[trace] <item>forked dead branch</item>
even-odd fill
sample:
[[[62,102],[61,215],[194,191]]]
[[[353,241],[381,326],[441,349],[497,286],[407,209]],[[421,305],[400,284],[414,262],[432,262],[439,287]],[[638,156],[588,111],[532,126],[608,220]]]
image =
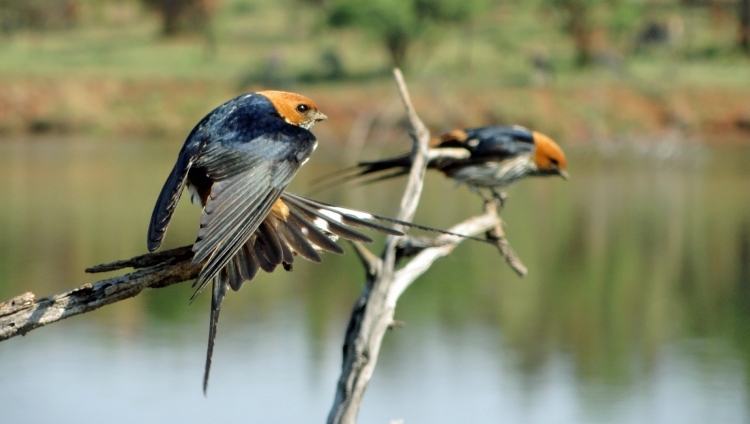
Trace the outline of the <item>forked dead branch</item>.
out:
[[[394,325],[394,315],[397,302],[402,293],[439,258],[447,255],[465,239],[452,235],[442,235],[436,238],[414,237],[389,237],[380,256],[376,256],[359,243],[353,245],[366,270],[365,286],[353,309],[344,339],[342,372],[336,388],[334,403],[328,418],[329,423],[355,423],[364,393],[376,366],[381,343],[386,331]],[[23,294],[0,304],[0,341],[19,335],[24,335],[34,329],[138,295],[146,288],[159,288],[195,279],[202,265],[191,265],[192,254],[191,245],[163,252],[152,253],[87,269],[91,273],[112,271],[132,267],[133,272],[82,286],[67,292],[39,299],[32,293]],[[441,153],[428,149],[430,134],[418,116],[412,104],[400,71],[396,69],[394,74],[410,123],[413,142],[412,166],[397,218],[406,221],[412,220],[419,203],[428,158]],[[484,213],[466,220],[450,228],[450,232],[468,235],[485,234],[488,239],[493,240],[507,263],[521,276],[526,275],[526,269],[505,238],[496,202],[490,201],[484,205]],[[397,269],[398,262],[406,263]],[[454,153],[446,150],[446,156]]]
[[[376,256],[360,244],[353,243],[366,271],[366,280],[363,290],[354,306],[347,328],[344,342],[342,371],[337,386],[333,405],[328,418],[328,424],[355,424],[364,393],[376,366],[382,340],[387,330],[394,326],[394,316],[396,304],[402,293],[439,258],[448,255],[464,238],[448,235],[443,235],[432,240],[412,237],[389,237],[380,256]],[[400,70],[395,69],[394,76],[408,116],[412,141],[412,165],[397,217],[401,220],[410,221],[416,212],[423,186],[428,159],[439,152],[428,149],[430,134],[414,108]],[[503,223],[498,214],[498,205],[494,200],[485,203],[484,214],[466,220],[450,228],[450,232],[468,235],[486,233],[488,238],[495,241],[501,254],[509,265],[522,277],[527,271],[505,237],[502,227]],[[404,253],[415,256],[400,268],[396,268]]]

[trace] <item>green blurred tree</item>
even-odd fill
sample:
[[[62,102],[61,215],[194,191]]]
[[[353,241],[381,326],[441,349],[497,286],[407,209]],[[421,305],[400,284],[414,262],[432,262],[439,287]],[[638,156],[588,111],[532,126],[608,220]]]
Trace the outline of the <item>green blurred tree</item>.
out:
[[[542,0],[543,4],[559,12],[563,21],[563,31],[571,37],[575,48],[575,61],[577,66],[584,67],[591,65],[597,52],[613,58],[611,45],[607,51],[606,43],[620,41],[620,48],[623,48],[623,37],[627,37],[627,46],[630,42],[631,32],[643,18],[644,12],[649,5],[637,0]],[[595,36],[598,32],[600,36],[607,34],[605,39],[600,38],[595,44]],[[605,51],[595,52],[594,49],[605,47]]]
[[[467,22],[483,8],[485,0],[370,0],[366,1],[356,0],[330,0],[327,5],[327,21],[330,26],[339,28],[346,27],[356,28],[369,33],[381,42],[387,50],[394,66],[404,67],[410,46],[414,41],[423,35],[430,26],[435,25],[461,24]]]
[[[741,50],[750,55],[750,0],[739,0],[738,5],[739,31],[738,43]]]
[[[0,32],[7,33],[25,29],[30,29],[40,31],[72,28],[79,19],[81,10],[81,2],[77,0],[0,0]]]
[[[146,6],[154,10],[159,16],[162,22],[162,26],[161,31],[163,36],[173,36],[181,32],[188,31],[199,31],[206,32],[209,36],[211,32],[211,17],[216,7],[217,1],[213,0],[141,0]]]
[[[591,64],[593,57],[593,41],[592,37],[594,29],[592,17],[593,9],[608,0],[545,0],[545,2],[562,12],[564,17],[564,29],[572,38],[576,51],[576,64],[580,67],[584,67]]]

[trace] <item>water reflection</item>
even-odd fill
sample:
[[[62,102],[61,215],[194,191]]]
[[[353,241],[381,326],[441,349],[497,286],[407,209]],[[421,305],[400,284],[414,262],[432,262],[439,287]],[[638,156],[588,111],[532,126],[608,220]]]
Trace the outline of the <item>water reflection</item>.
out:
[[[580,152],[572,152],[570,182],[553,179],[528,181],[512,191],[506,212],[507,233],[531,274],[519,280],[486,245],[466,244],[433,268],[403,296],[396,316],[408,325],[388,335],[374,380],[367,394],[361,421],[375,423],[403,417],[409,422],[747,422],[750,351],[750,188],[749,149],[733,148],[675,162],[658,162],[628,157],[604,161]],[[208,303],[205,295],[188,307],[188,284],[155,291],[1,344],[0,354],[0,405],[9,422],[29,422],[25,410],[41,411],[34,420],[82,421],[73,406],[85,398],[92,417],[111,417],[113,422],[228,421],[250,416],[253,421],[322,421],[330,404],[340,359],[340,340],[350,308],[360,288],[362,271],[353,256],[326,255],[322,266],[299,262],[294,272],[263,275],[226,300],[208,400],[200,392]],[[5,299],[30,289],[39,295],[55,293],[95,279],[82,273],[85,266],[144,253],[147,224],[153,202],[180,146],[159,141],[135,141],[36,140],[0,143],[0,178],[7,186],[0,212],[0,298]],[[417,221],[444,228],[481,209],[475,197],[436,174],[428,180]],[[320,199],[393,215],[400,181],[360,189],[323,193]],[[199,211],[182,203],[166,240],[167,248],[192,242]],[[294,190],[305,193],[302,180],[335,167],[324,150],[302,172]]]

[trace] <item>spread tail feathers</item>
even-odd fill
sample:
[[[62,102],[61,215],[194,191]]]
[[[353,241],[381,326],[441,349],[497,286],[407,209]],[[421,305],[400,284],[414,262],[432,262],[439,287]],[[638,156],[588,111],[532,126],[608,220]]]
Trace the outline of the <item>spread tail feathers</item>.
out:
[[[260,269],[271,273],[280,263],[288,270],[294,260],[293,252],[306,259],[316,262],[322,262],[318,250],[324,250],[334,253],[343,253],[343,249],[335,243],[336,236],[352,241],[371,242],[371,238],[353,229],[358,227],[368,229],[395,236],[403,236],[404,233],[383,224],[397,224],[407,227],[465,238],[495,245],[492,241],[433,228],[396,219],[329,204],[293,194],[284,191],[279,199],[283,204],[286,215],[283,220],[270,213],[248,241],[232,254],[232,258],[222,267],[218,273],[208,279],[197,278],[193,285],[199,286],[191,298],[191,302],[210,281],[212,285],[212,294],[209,335],[203,383],[203,390],[206,395],[221,305],[229,287],[236,291],[241,287],[244,282],[253,279]]]
[[[494,241],[476,237],[451,232],[427,226],[361,211],[341,207],[329,204],[286,192],[281,197],[287,202],[304,204],[312,208],[318,209],[320,213],[327,215],[338,222],[346,225],[355,226],[361,226],[369,228],[392,235],[404,235],[402,232],[371,222],[374,221],[386,222],[426,231],[455,236],[492,245],[496,244]]]

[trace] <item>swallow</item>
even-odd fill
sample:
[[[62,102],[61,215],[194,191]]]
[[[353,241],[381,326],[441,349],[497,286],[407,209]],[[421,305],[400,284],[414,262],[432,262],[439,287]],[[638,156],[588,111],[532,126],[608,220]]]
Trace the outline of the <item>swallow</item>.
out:
[[[202,266],[193,286],[197,288],[191,301],[211,282],[212,294],[208,344],[203,384],[206,393],[220,309],[228,288],[238,291],[245,281],[252,280],[260,270],[271,273],[279,265],[290,271],[296,255],[314,262],[321,262],[320,250],[341,254],[344,250],[334,241],[339,237],[352,241],[371,242],[370,238],[349,227],[363,227],[392,235],[404,233],[372,222],[378,220],[406,223],[324,203],[286,192],[286,188],[302,165],[307,162],[317,145],[317,140],[310,130],[315,123],[327,119],[313,101],[299,94],[276,91],[262,91],[239,96],[219,106],[202,119],[189,134],[159,195],[149,225],[147,245],[151,253],[160,247],[175,209],[184,190],[189,193],[191,201],[203,207],[197,239],[192,248],[194,254],[192,264]]]
[[[568,180],[567,164],[564,152],[551,138],[541,133],[518,126],[488,126],[475,128],[455,130],[430,141],[430,149],[436,153],[452,151],[452,157],[442,157],[438,154],[433,156],[429,161],[427,167],[441,172],[459,184],[465,184],[472,190],[481,194],[481,189],[487,189],[502,203],[505,196],[499,191],[528,176],[551,176],[556,175]],[[411,165],[411,154],[405,154],[391,158],[359,163],[355,166],[323,177],[318,182],[331,181],[326,187],[353,180],[359,180],[368,183],[393,178],[407,174]],[[367,176],[375,178],[363,179]]]

